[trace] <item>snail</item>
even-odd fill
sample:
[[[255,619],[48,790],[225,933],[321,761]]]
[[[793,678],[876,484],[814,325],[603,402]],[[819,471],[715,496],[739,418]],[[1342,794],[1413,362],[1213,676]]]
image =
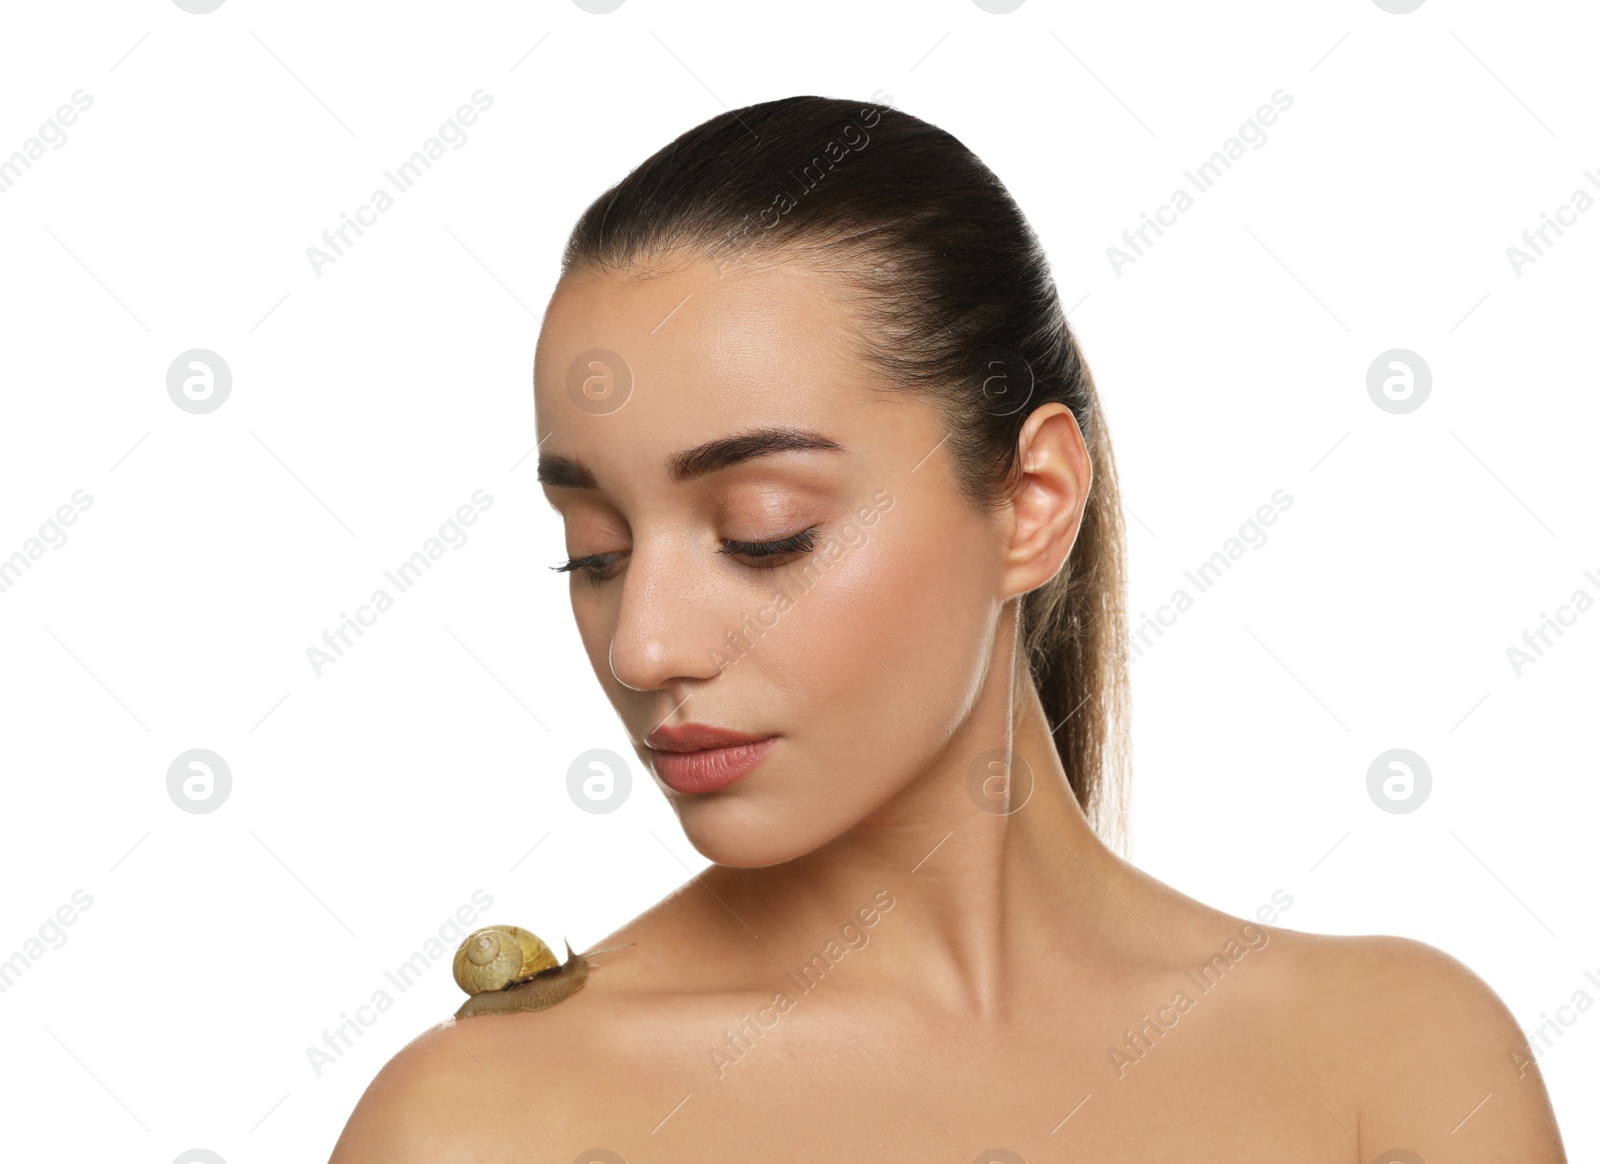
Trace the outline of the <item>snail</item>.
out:
[[[547,945],[537,936],[515,925],[492,925],[470,933],[455,953],[453,964],[454,981],[470,996],[454,1014],[457,1019],[483,1014],[500,1014],[523,1010],[538,1010],[554,1005],[582,988],[590,971],[587,958],[622,946],[576,956],[566,942],[567,961],[561,964]]]

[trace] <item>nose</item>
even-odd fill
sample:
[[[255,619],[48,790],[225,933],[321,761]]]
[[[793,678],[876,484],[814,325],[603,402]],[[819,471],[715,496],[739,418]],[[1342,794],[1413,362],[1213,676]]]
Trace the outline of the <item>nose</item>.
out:
[[[609,665],[619,684],[636,691],[656,691],[676,680],[712,678],[720,672],[726,649],[715,581],[709,574],[713,567],[710,553],[697,553],[680,538],[637,539],[621,579],[622,591],[609,649]]]

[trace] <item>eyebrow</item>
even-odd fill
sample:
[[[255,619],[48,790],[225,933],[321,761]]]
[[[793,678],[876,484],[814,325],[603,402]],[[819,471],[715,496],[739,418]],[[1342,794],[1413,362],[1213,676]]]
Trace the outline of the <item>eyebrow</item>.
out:
[[[670,480],[676,483],[731,467],[762,456],[789,451],[846,451],[841,445],[820,433],[810,430],[781,427],[765,427],[713,440],[668,456],[664,464]],[[536,477],[542,485],[593,490],[600,486],[591,469],[578,458],[557,454],[540,457]]]

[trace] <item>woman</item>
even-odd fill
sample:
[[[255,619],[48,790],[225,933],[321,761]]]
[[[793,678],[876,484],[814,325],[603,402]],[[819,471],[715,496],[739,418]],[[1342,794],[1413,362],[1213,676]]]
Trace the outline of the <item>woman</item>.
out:
[[[1111,450],[1098,399],[1036,238],[999,180],[955,138],[907,113],[801,96],[741,108],[689,130],[593,203],[573,231],[535,353],[541,486],[565,522],[572,610],[595,673],[708,870],[597,946],[635,945],[598,959],[586,988],[547,1010],[450,1021],[424,1034],[387,1064],[354,1111],[333,1161],[1028,1160],[1563,1161],[1558,1130],[1537,1068],[1514,1057],[1522,1033],[1493,991],[1456,960],[1414,940],[1315,936],[1212,910],[1142,873],[1119,856],[1126,661],[1122,529]]]

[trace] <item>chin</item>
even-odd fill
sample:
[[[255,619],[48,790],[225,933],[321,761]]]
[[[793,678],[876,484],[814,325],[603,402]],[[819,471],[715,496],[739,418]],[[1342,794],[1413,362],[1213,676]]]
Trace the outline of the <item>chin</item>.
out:
[[[734,868],[756,868],[780,864],[811,852],[832,840],[832,833],[818,836],[798,826],[792,814],[776,815],[770,809],[759,810],[733,799],[716,801],[692,797],[688,803],[675,805],[683,831],[695,849],[714,864]]]

